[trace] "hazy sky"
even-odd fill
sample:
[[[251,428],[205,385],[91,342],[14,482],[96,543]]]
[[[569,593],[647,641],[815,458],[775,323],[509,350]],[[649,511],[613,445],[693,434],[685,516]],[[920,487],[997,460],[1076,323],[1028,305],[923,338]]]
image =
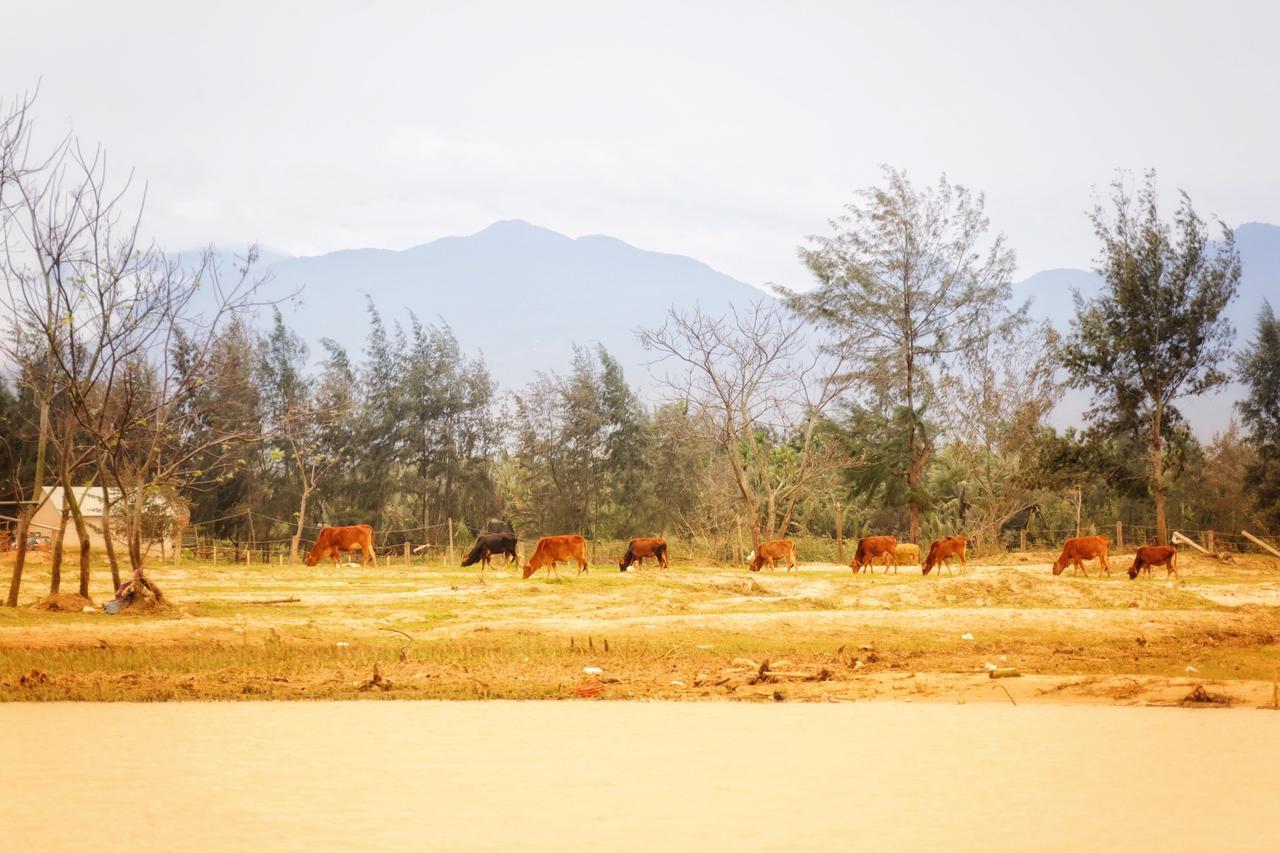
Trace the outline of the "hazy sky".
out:
[[[190,11],[181,3],[5,3],[0,54],[0,95],[7,97],[42,80],[38,111],[45,134],[73,130],[149,182],[148,226],[167,248],[252,240],[298,255],[365,246],[404,248],[442,236],[475,232],[496,219],[521,218],[573,235],[605,232],[641,247],[692,255],[742,280],[808,286],[794,250],[888,163],[927,183],[940,173],[987,193],[989,215],[1018,251],[1021,276],[1052,266],[1089,266],[1096,250],[1084,212],[1117,169],[1159,169],[1163,190],[1187,189],[1200,210],[1231,222],[1280,221],[1280,49],[1280,3],[748,3],[549,3],[208,3]]]

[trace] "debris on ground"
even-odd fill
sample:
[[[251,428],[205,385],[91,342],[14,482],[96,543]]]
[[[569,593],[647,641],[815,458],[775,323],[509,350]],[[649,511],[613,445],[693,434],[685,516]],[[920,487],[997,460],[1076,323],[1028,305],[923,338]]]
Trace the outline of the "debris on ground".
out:
[[[357,687],[359,691],[364,692],[376,689],[384,691],[389,691],[393,686],[391,681],[383,677],[380,672],[379,666],[375,662],[371,678]]]
[[[72,593],[50,594],[33,605],[34,610],[49,612],[96,612],[91,599]]]
[[[989,671],[989,678],[994,679],[1016,677],[1021,677],[1021,673],[1017,669],[1009,667],[999,668]]]
[[[1187,696],[1183,698],[1179,704],[1184,706],[1191,705],[1219,705],[1228,706],[1232,704],[1232,698],[1221,694],[1215,694],[1205,690],[1204,685],[1197,685]]]

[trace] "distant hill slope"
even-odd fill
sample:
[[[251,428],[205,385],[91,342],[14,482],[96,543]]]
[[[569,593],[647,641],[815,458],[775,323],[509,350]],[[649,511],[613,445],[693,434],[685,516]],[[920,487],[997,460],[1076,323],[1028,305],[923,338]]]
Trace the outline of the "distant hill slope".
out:
[[[1239,294],[1225,312],[1236,331],[1238,349],[1246,345],[1254,333],[1258,315],[1265,299],[1280,311],[1280,226],[1249,222],[1234,231],[1242,263],[1242,275]],[[1077,289],[1086,299],[1096,296],[1102,290],[1102,280],[1095,272],[1076,269],[1054,269],[1037,273],[1013,286],[1016,300],[1032,299],[1031,314],[1038,319],[1048,319],[1065,335],[1075,312],[1072,292]],[[1180,405],[1196,432],[1204,439],[1225,428],[1233,413],[1233,404],[1244,393],[1238,385],[1232,385],[1217,394],[1194,400],[1183,401]],[[1059,427],[1079,423],[1080,413],[1089,406],[1089,394],[1070,390],[1052,418]]]
[[[648,358],[635,339],[636,326],[661,324],[668,306],[700,306],[714,313],[767,296],[762,290],[731,278],[692,258],[644,250],[607,236],[570,237],[520,220],[507,220],[468,236],[448,237],[402,251],[362,249],[296,258],[264,253],[261,266],[272,273],[271,294],[301,293],[297,306],[284,308],[292,325],[319,353],[318,339],[329,336],[345,346],[355,360],[361,359],[368,328],[365,295],[371,296],[388,326],[406,321],[410,309],[425,323],[448,322],[469,354],[481,353],[503,390],[521,387],[541,371],[567,369],[573,344],[603,343],[620,361],[632,386],[649,386]],[[1252,334],[1264,297],[1280,310],[1280,226],[1252,222],[1235,230],[1244,268],[1240,296],[1227,310],[1241,345]],[[1093,272],[1074,268],[1041,271],[1014,285],[1015,300],[1032,299],[1032,316],[1049,319],[1065,334],[1074,315],[1073,288],[1089,298],[1101,291],[1101,279]],[[1206,438],[1226,425],[1241,389],[1234,388],[1183,406],[1198,433]],[[1078,424],[1089,395],[1071,391],[1053,417],[1057,427]]]
[[[482,353],[494,377],[507,390],[526,384],[540,370],[564,371],[569,366],[572,344],[603,343],[620,361],[632,385],[647,384],[646,357],[633,334],[636,326],[660,324],[669,305],[694,306],[717,312],[764,297],[765,293],[687,257],[642,250],[607,236],[586,236],[575,239],[519,220],[501,221],[471,236],[444,238],[402,251],[362,249],[270,262],[273,293],[301,290],[300,304],[290,315],[290,324],[312,344],[326,336],[341,342],[356,360],[361,356],[368,329],[365,295],[372,298],[387,325],[406,322],[410,310],[425,324],[449,323],[466,352]]]

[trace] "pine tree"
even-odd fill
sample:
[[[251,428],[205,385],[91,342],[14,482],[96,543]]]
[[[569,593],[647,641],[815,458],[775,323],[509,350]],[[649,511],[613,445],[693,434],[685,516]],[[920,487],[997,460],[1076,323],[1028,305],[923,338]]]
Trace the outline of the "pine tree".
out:
[[[1246,481],[1253,495],[1253,500],[1264,520],[1273,530],[1280,529],[1280,324],[1269,303],[1264,303],[1253,340],[1238,358],[1239,379],[1247,386],[1248,393],[1238,406],[1257,457],[1246,467]]]
[[[1119,179],[1114,182],[1110,215],[1099,202],[1090,216],[1102,247],[1099,272],[1104,277],[1104,291],[1088,303],[1077,297],[1077,314],[1063,356],[1074,387],[1093,389],[1096,404],[1086,413],[1096,427],[1136,437],[1146,444],[1157,540],[1167,542],[1166,497],[1174,471],[1167,470],[1167,445],[1182,420],[1175,404],[1179,399],[1212,391],[1229,380],[1218,365],[1228,356],[1234,332],[1222,312],[1236,294],[1241,270],[1231,230],[1221,223],[1221,243],[1212,246],[1206,227],[1184,192],[1171,226],[1160,219],[1154,173],[1150,173],[1135,197]]]

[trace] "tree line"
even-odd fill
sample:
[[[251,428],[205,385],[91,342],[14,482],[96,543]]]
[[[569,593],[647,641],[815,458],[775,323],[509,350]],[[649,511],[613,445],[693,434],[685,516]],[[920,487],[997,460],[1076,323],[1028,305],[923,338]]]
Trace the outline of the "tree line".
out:
[[[7,601],[16,604],[32,512],[44,485],[92,486],[110,507],[107,555],[117,586],[120,563],[140,571],[152,540],[195,523],[205,535],[239,544],[286,539],[295,558],[316,524],[372,523],[385,543],[420,542],[448,522],[473,531],[509,526],[525,535],[574,532],[602,540],[654,534],[681,537],[711,557],[779,536],[894,532],[911,541],[960,531],[982,548],[1004,547],[1022,531],[1060,533],[1119,518],[1151,527],[1151,539],[1165,542],[1171,523],[1197,529],[1280,528],[1280,327],[1268,305],[1240,351],[1222,311],[1236,295],[1242,267],[1228,227],[1202,220],[1185,193],[1169,221],[1160,213],[1155,175],[1118,180],[1091,213],[1104,289],[1094,300],[1080,299],[1066,338],[1010,300],[1016,256],[985,215],[985,198],[945,179],[920,187],[892,168],[798,249],[817,286],[715,313],[672,306],[662,324],[635,331],[652,357],[653,392],[642,397],[606,348],[576,347],[570,363],[518,389],[500,389],[481,359],[464,351],[447,322],[388,321],[370,300],[362,353],[323,339],[314,353],[286,320],[288,302],[269,298],[253,247],[230,263],[211,249],[196,259],[174,259],[142,237],[142,204],[107,170],[105,156],[69,137],[47,151],[34,150],[30,97],[0,108],[0,229],[4,242],[0,401],[0,485],[17,552]],[[1218,389],[1233,378],[1247,388],[1237,422],[1203,446],[1187,427],[1178,404]],[[1047,418],[1068,385],[1093,392],[1085,429],[1056,431]],[[83,514],[71,490],[62,518],[88,543]],[[88,544],[79,555],[81,592],[88,591]]]

